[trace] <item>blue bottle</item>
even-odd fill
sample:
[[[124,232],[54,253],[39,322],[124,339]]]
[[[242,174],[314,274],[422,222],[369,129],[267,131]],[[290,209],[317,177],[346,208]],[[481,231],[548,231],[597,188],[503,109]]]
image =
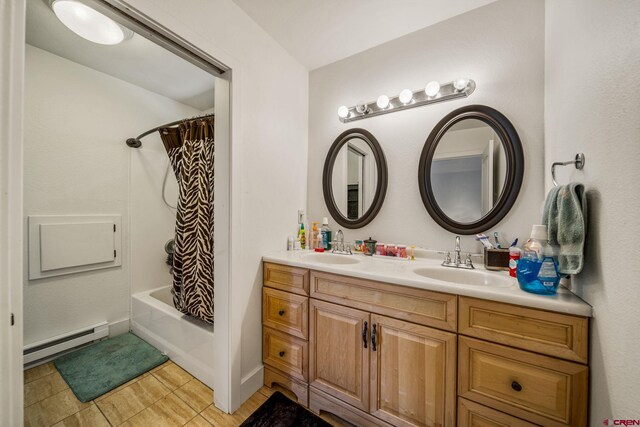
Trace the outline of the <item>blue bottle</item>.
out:
[[[330,227],[329,229],[328,221],[327,217],[323,217],[321,230],[321,234],[323,241],[325,251],[326,250],[330,250],[331,248],[331,244],[332,240],[331,239],[332,233]]]
[[[531,237],[523,247],[523,253],[521,258],[518,262],[517,271],[517,278],[521,289],[528,292],[545,295],[552,295],[556,293],[560,280],[561,276],[558,270],[557,260],[552,247],[548,244],[547,230],[545,225],[533,225]]]

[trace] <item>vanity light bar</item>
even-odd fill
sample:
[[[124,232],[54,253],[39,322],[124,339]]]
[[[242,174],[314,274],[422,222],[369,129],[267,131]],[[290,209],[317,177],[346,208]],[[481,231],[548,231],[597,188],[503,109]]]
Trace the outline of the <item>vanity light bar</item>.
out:
[[[412,92],[407,89],[403,90],[399,95],[390,98],[385,95],[381,95],[377,100],[367,103],[361,103],[351,107],[341,106],[338,110],[338,116],[340,121],[344,123],[403,110],[420,106],[462,98],[468,97],[476,89],[476,83],[470,79],[459,79],[442,85],[434,81],[428,83],[424,89],[418,90]],[[409,92],[411,92],[411,97],[409,97]]]

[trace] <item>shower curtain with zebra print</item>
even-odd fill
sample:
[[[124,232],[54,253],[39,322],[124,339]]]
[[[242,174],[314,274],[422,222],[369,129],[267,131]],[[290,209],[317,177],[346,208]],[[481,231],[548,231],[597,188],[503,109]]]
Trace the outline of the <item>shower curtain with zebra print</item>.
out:
[[[168,155],[178,183],[179,192],[176,215],[175,244],[173,259],[173,287],[172,292],[175,307],[181,312],[195,317],[209,323],[213,323],[214,315],[214,237],[214,126],[213,117],[185,121],[176,128],[164,128],[160,130],[161,137]]]

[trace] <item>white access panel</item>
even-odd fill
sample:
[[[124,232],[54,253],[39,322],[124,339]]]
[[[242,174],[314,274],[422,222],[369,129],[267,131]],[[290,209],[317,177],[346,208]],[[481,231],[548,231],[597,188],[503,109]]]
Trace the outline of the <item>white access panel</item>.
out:
[[[29,280],[69,274],[86,271],[121,266],[121,215],[96,215],[94,216],[29,216]]]

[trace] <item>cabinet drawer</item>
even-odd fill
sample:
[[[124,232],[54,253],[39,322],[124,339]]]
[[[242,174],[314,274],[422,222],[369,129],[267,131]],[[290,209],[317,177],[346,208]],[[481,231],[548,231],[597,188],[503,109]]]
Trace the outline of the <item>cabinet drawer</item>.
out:
[[[265,261],[263,268],[263,276],[264,286],[278,289],[302,295],[309,295],[309,273],[308,269],[287,266],[278,264],[266,263]]]
[[[465,337],[459,337],[458,376],[458,390],[459,396],[494,408],[523,419],[548,426],[586,426],[588,391],[588,368],[582,365],[510,348]]]
[[[495,410],[490,408],[465,399],[458,398],[458,427],[535,427],[536,425]]]
[[[297,379],[302,381],[307,382],[308,378],[308,343],[300,339],[267,327],[263,327],[263,361],[264,363],[292,376]]]
[[[459,297],[459,333],[495,342],[506,345],[583,363],[588,363],[588,319],[586,318],[544,311],[506,304],[465,297]]]
[[[456,331],[457,304],[457,296],[453,295],[355,278],[320,272],[311,271],[311,296],[315,298],[407,321],[450,331]]]
[[[263,288],[263,323],[264,325],[290,334],[303,339],[308,339],[308,297],[294,294],[269,288]]]

